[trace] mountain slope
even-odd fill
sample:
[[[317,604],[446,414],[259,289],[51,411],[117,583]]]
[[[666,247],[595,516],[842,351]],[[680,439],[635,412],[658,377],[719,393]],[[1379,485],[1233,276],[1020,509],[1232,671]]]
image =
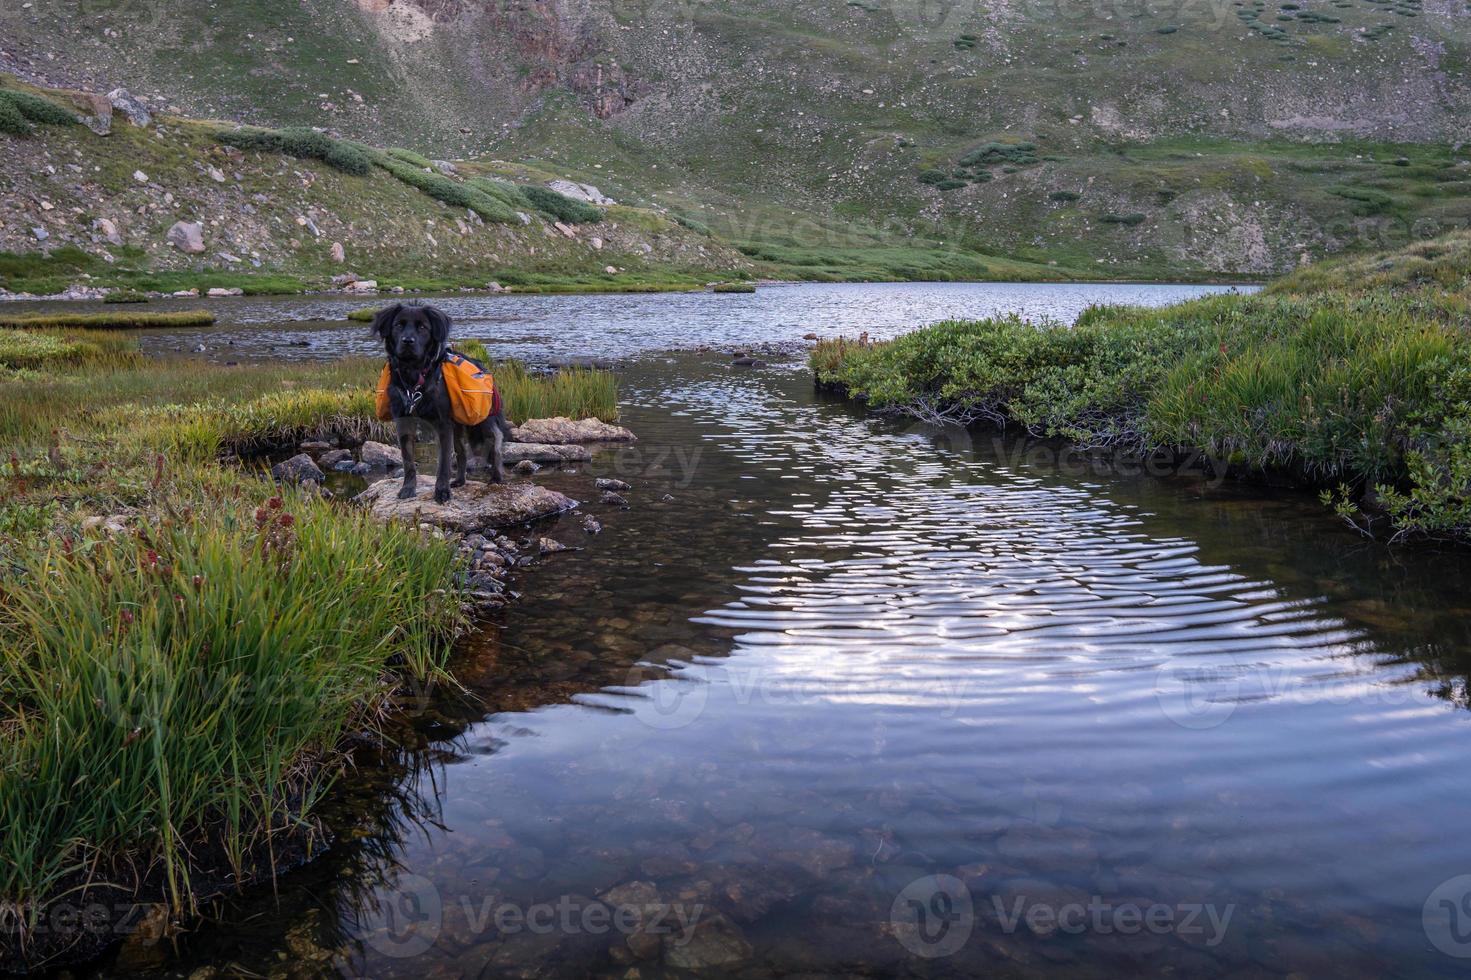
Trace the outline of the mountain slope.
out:
[[[97,87],[122,83],[193,113],[266,123],[329,125],[348,135],[454,157],[496,156],[593,181],[617,196],[693,215],[756,254],[838,271],[852,249],[913,244],[988,251],[1129,275],[1275,271],[1326,251],[1391,245],[1471,220],[1471,168],[1458,148],[1471,134],[1471,9],[1461,0],[1244,0],[1235,3],[1099,5],[1020,0],[981,5],[910,0],[675,0],[303,0],[299,3],[61,0],[7,13],[5,64],[25,77]]]

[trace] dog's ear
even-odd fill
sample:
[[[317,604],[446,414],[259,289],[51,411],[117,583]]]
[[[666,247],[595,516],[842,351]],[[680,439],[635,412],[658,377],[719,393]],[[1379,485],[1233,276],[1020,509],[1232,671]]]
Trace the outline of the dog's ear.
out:
[[[385,340],[389,338],[393,323],[403,308],[403,304],[395,303],[379,311],[372,320],[371,330],[379,337]]]
[[[448,342],[451,326],[451,320],[447,315],[437,308],[432,306],[425,306],[424,312],[432,327],[432,335],[436,344],[442,347]]]

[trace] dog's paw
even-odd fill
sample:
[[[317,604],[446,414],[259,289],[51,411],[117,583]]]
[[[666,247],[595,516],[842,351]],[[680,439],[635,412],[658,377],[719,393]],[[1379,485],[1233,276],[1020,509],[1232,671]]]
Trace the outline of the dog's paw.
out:
[[[506,477],[504,471],[493,471],[490,478],[491,484],[502,484],[506,482]]]
[[[404,500],[413,498],[416,494],[416,485],[409,484],[402,487],[397,495],[399,499]]]
[[[452,495],[449,486],[443,487],[436,487],[433,496],[434,503],[445,504],[451,500]]]
[[[452,481],[450,485],[453,488],[458,488],[466,486],[466,479],[460,478]]]

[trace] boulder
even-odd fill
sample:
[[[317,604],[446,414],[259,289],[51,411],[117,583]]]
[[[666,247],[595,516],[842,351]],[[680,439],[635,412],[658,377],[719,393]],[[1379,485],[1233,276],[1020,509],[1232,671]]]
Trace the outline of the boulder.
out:
[[[402,455],[399,449],[379,442],[367,441],[361,446],[360,459],[362,463],[373,469],[386,469],[402,465]]]
[[[299,454],[273,466],[271,471],[274,478],[281,482],[294,483],[319,482],[324,479],[324,473],[307,453]]]
[[[322,453],[318,459],[319,466],[330,468],[335,468],[340,462],[348,462],[350,467],[353,460],[352,453],[345,449],[333,449]]]
[[[573,420],[563,417],[554,418],[529,420],[513,430],[512,438],[519,443],[537,443],[561,445],[594,442],[631,442],[637,439],[630,430],[594,419]]]
[[[551,189],[568,197],[591,204],[602,206],[608,206],[617,203],[612,199],[607,197],[594,185],[578,183],[573,181],[560,179],[549,182],[547,186]]]
[[[205,251],[203,223],[178,221],[168,231],[166,237],[168,244],[183,252],[190,254],[197,254]]]
[[[590,461],[591,453],[582,446],[572,445],[558,445],[531,443],[512,443],[504,446],[503,461],[505,465],[514,466],[524,461],[529,461],[541,464],[554,464]]]
[[[476,532],[491,528],[520,524],[561,513],[576,507],[578,503],[564,495],[532,483],[523,482],[497,485],[475,482],[454,489],[452,499],[443,505],[433,501],[434,479],[421,474],[417,480],[415,497],[405,500],[399,499],[400,480],[391,478],[378,481],[353,500],[367,507],[374,516],[384,520],[405,520],[415,524],[426,523],[460,533]]]
[[[89,111],[79,117],[83,123],[96,134],[105,136],[111,133],[113,114],[113,107],[111,103],[105,96],[94,94],[89,94],[84,97]]]
[[[125,89],[117,88],[108,93],[107,98],[116,112],[121,113],[128,122],[139,127],[148,127],[152,121],[151,113],[142,102]]]
[[[236,287],[212,287],[207,290],[207,297],[217,298],[234,297],[243,295],[243,289]]]
[[[333,262],[340,264],[345,262],[345,253],[344,246],[339,242],[333,242],[330,249],[330,257]]]

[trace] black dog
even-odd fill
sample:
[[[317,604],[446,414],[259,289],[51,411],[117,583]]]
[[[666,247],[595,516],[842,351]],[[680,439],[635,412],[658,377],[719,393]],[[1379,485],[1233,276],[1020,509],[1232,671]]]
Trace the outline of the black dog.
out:
[[[512,431],[499,406],[478,426],[464,426],[454,420],[442,368],[450,349],[448,343],[451,324],[449,317],[435,307],[415,304],[394,304],[377,313],[371,328],[384,342],[388,360],[390,403],[404,465],[404,484],[398,495],[401,500],[414,497],[418,473],[414,456],[416,419],[436,426],[439,452],[434,497],[438,504],[451,500],[451,488],[465,485],[467,434],[477,456],[487,444],[491,448],[487,460],[493,483],[504,483],[503,441]],[[450,467],[451,440],[456,457],[455,479],[451,482]]]

